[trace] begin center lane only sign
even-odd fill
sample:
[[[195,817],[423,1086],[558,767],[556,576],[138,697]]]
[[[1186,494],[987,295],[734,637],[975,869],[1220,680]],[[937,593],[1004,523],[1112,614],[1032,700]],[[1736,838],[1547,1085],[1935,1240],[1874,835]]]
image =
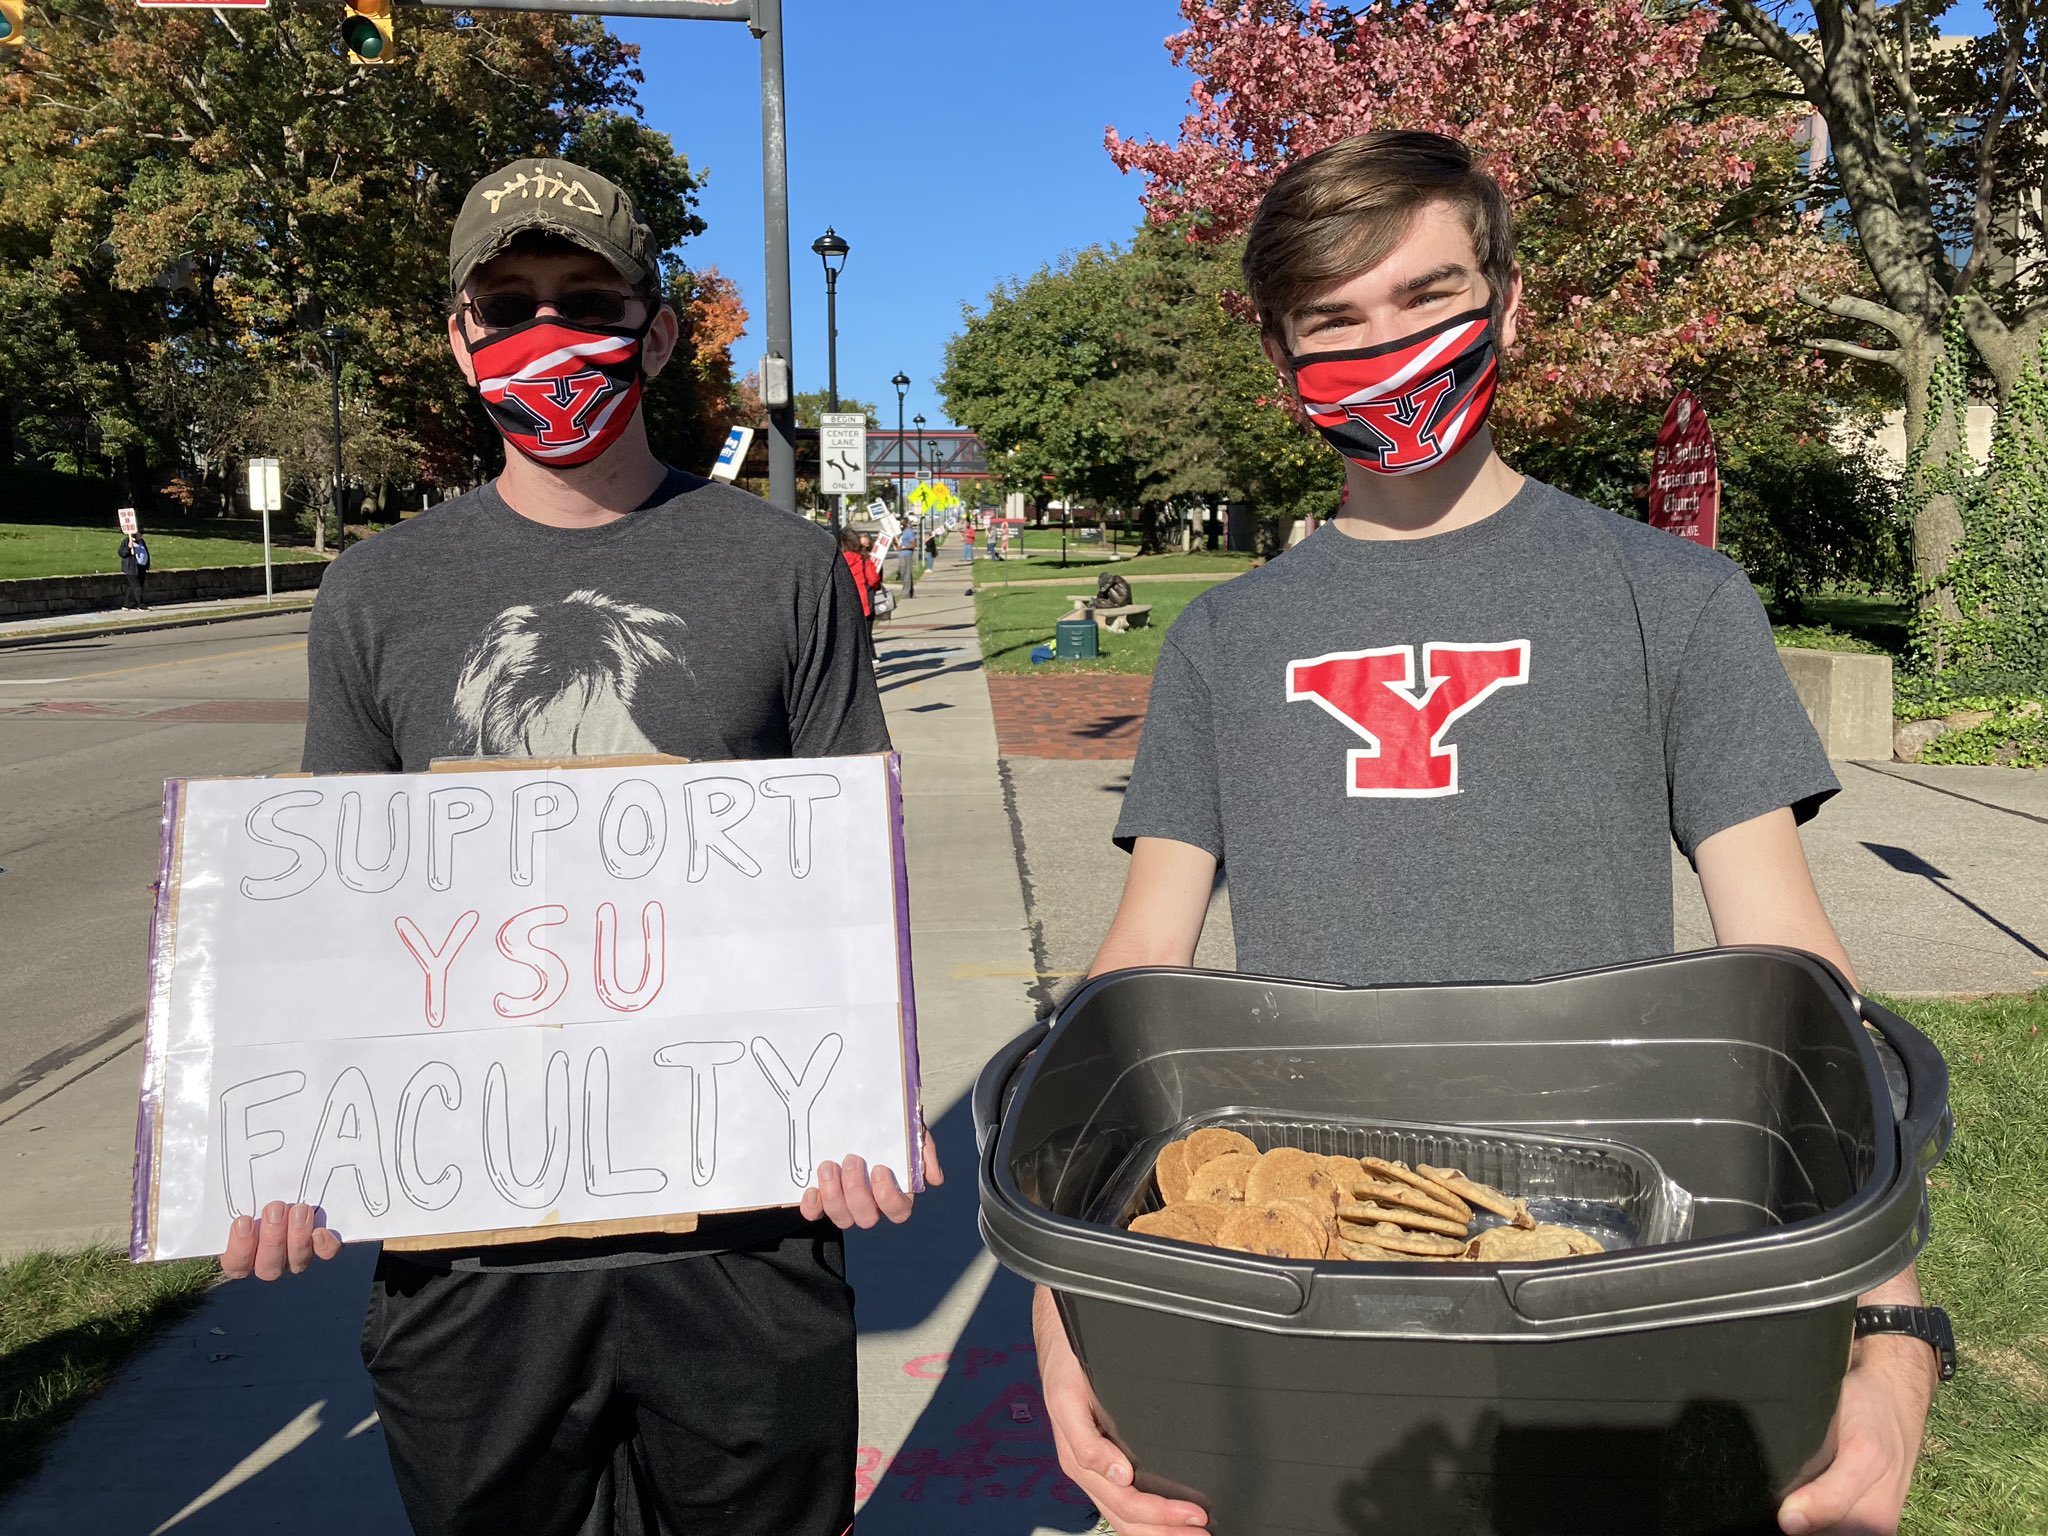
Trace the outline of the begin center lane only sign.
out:
[[[866,451],[867,418],[864,413],[822,413],[820,420],[820,494],[863,496],[867,493]]]

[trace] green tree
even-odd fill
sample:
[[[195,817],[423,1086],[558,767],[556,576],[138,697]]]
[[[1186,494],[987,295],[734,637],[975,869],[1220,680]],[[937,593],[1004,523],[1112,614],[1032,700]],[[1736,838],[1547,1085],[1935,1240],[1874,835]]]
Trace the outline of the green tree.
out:
[[[115,0],[48,0],[17,69],[0,81],[0,312],[22,319],[0,345],[0,395],[16,402],[0,446],[48,460],[83,419],[119,424],[101,436],[132,481],[203,451],[176,409],[199,378],[219,372],[258,394],[325,362],[313,335],[332,322],[347,327],[346,388],[418,445],[414,476],[436,483],[474,483],[497,458],[497,443],[448,356],[444,334],[447,234],[466,189],[487,170],[523,154],[567,154],[631,190],[664,252],[698,232],[695,174],[666,138],[638,122],[636,52],[591,19],[480,10],[461,28],[448,10],[408,7],[399,18],[398,63],[381,69],[350,66],[339,44],[339,9],[327,0],[276,0],[262,12],[140,10]]]
[[[799,427],[817,429],[827,406],[827,394],[824,390],[797,391],[793,400],[796,423]],[[842,393],[838,407],[841,413],[862,413],[866,415],[871,429],[880,425],[879,409],[871,403]]]

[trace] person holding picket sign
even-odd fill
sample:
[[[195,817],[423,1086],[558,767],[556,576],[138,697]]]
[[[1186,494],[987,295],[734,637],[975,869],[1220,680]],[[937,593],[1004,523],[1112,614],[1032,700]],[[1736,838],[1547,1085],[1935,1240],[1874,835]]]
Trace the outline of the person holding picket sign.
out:
[[[145,540],[139,532],[124,534],[117,551],[128,592],[123,606],[146,610],[145,584],[150,562],[150,553]]]
[[[304,768],[311,773],[422,772],[437,758],[663,753],[699,761],[882,753],[891,746],[868,657],[861,592],[829,533],[735,488],[665,466],[648,448],[641,393],[677,350],[678,317],[662,302],[658,252],[626,193],[588,168],[539,158],[493,172],[467,194],[450,243],[448,339],[456,363],[510,449],[497,480],[352,547],[327,571],[311,621]],[[380,1258],[362,1344],[394,1470],[414,1528],[437,1535],[713,1530],[732,1536],[841,1536],[852,1520],[857,1423],[853,1314],[839,1231],[908,1219],[914,1199],[892,1170],[854,1158],[821,1164],[798,1207],[703,1218],[694,1234],[573,1239]],[[228,1276],[272,1280],[340,1252],[315,1209],[277,1204],[235,1222],[220,1262]],[[943,1178],[925,1135],[925,1180]]]

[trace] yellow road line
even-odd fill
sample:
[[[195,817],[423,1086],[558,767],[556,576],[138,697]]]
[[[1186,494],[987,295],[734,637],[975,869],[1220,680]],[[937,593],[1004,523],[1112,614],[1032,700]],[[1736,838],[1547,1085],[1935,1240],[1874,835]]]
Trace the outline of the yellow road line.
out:
[[[290,643],[241,651],[126,667],[76,675],[60,680],[66,683],[105,679],[155,670],[169,669],[202,664],[210,665],[250,657],[303,650],[306,642],[302,639]]]

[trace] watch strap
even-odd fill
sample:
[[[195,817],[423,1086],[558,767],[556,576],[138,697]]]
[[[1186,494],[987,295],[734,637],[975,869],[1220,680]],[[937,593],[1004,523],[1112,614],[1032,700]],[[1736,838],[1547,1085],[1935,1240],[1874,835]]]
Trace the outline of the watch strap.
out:
[[[1886,1334],[1905,1335],[1919,1339],[1934,1350],[1939,1364],[1939,1381],[1946,1382],[1956,1374],[1957,1362],[1952,1325],[1945,1311],[1938,1307],[1899,1305],[1878,1305],[1857,1308],[1854,1317],[1854,1336],[1858,1338]]]

